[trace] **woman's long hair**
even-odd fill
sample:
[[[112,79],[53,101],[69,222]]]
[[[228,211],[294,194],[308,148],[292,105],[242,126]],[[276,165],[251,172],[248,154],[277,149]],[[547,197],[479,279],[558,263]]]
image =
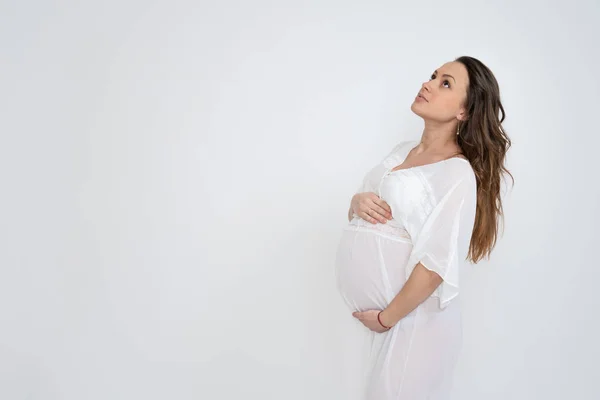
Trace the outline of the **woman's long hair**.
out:
[[[514,186],[514,178],[504,165],[506,153],[511,146],[511,141],[501,125],[505,118],[505,113],[500,98],[499,86],[491,70],[480,61],[468,56],[461,56],[454,60],[464,65],[468,71],[469,83],[466,102],[466,120],[459,123],[458,143],[474,170],[477,182],[477,201],[475,222],[467,258],[476,263],[485,257],[489,258],[492,250],[495,246],[498,235],[498,224],[501,218],[504,227],[504,217],[501,196],[500,198],[501,180],[503,173],[510,175]]]

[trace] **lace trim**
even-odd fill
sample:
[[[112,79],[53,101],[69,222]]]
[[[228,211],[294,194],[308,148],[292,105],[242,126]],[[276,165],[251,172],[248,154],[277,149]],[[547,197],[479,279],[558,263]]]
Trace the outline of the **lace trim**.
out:
[[[411,237],[407,230],[402,226],[394,225],[398,223],[392,220],[384,224],[380,223],[373,224],[355,215],[354,217],[345,228],[345,230],[359,231],[363,232],[366,231],[371,232],[385,236],[395,240],[410,241]]]

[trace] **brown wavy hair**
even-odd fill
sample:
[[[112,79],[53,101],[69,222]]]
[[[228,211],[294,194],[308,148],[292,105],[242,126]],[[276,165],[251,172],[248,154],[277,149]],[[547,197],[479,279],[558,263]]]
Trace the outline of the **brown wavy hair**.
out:
[[[498,233],[498,224],[501,219],[504,229],[504,215],[500,191],[503,174],[509,174],[514,185],[514,178],[510,172],[505,166],[506,153],[511,146],[511,141],[502,126],[505,116],[505,112],[500,99],[500,92],[498,82],[490,69],[477,59],[467,56],[462,56],[453,60],[463,64],[468,72],[469,82],[466,101],[466,119],[459,122],[457,140],[464,154],[468,158],[475,173],[477,184],[477,203],[474,227],[467,258],[476,263],[485,257],[489,259],[491,253],[496,244]]]

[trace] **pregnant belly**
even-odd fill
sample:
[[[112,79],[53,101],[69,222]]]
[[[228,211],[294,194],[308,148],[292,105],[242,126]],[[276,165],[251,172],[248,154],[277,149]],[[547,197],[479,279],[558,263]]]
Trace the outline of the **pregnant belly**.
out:
[[[399,231],[395,232],[389,227],[384,227],[388,232],[381,231],[382,225],[360,226],[349,224],[343,231],[337,250],[335,265],[337,287],[346,305],[353,311],[363,311],[371,309],[384,309],[405,284],[405,268],[412,249],[412,244],[408,235]]]

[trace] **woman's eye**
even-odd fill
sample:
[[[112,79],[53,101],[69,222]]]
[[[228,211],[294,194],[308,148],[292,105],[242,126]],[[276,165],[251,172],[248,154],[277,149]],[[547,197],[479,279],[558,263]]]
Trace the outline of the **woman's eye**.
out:
[[[445,80],[442,82],[443,84],[448,83],[448,87],[450,86],[449,81],[450,80]],[[431,79],[429,80],[434,79],[436,78],[435,75],[436,74],[432,74],[430,78]]]

